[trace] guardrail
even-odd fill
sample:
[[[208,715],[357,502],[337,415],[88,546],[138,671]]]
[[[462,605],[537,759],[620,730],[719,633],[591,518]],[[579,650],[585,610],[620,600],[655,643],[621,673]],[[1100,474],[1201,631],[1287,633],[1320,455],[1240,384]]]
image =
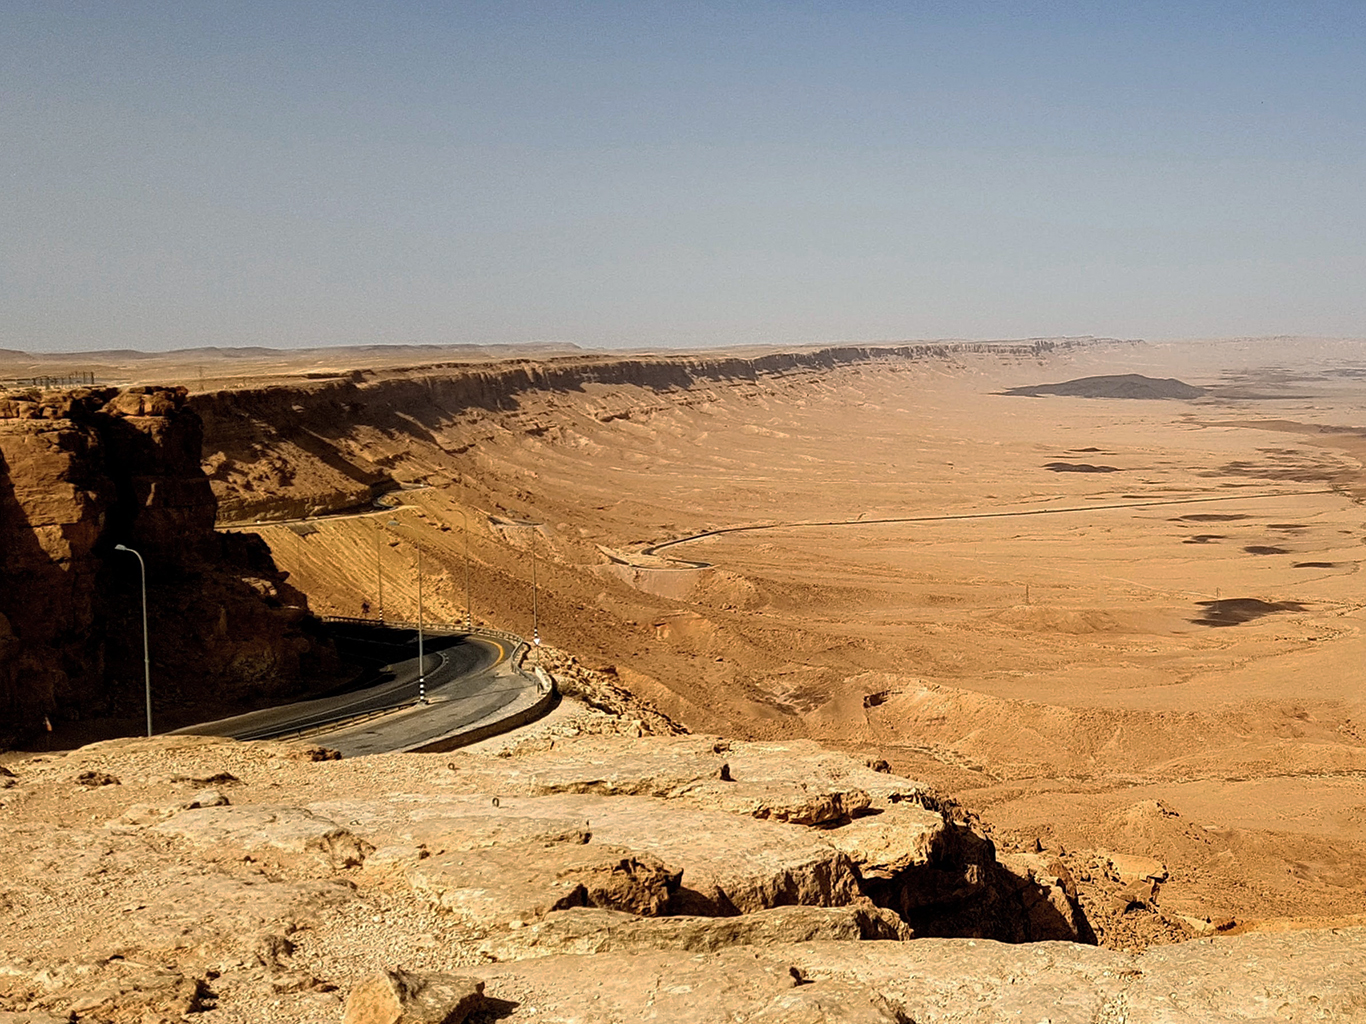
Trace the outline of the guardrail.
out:
[[[468,629],[460,624],[435,623],[425,621],[420,624],[414,621],[331,615],[318,616],[321,621],[387,627],[416,630],[420,628],[425,632],[440,633],[456,633],[487,637],[504,642],[512,646],[514,656],[520,646],[531,646],[522,636],[497,628],[474,626]]]
[[[528,669],[519,665],[519,656],[531,646],[523,637],[504,630],[485,628],[466,629],[456,624],[423,622],[422,629],[438,633],[457,633],[500,641],[508,648],[506,658],[515,674],[535,685],[535,699],[532,704],[504,718],[430,741],[415,750],[449,750],[512,729],[536,719],[557,702],[558,696],[552,677],[538,666]],[[339,728],[357,725],[398,712],[417,708],[421,702],[415,697],[408,697],[390,704],[359,712],[344,711],[311,719],[305,724],[283,730],[268,729],[236,735],[240,740],[297,739],[324,735]],[[418,624],[413,622],[344,616],[321,616],[322,621],[328,622],[417,629]],[[200,726],[190,726],[173,732],[192,735]],[[216,723],[201,723],[209,727]]]
[[[485,630],[474,628],[467,630],[462,625],[425,621],[421,623],[414,621],[331,615],[318,616],[321,621],[418,630],[420,627],[424,632],[496,634],[501,631]]]

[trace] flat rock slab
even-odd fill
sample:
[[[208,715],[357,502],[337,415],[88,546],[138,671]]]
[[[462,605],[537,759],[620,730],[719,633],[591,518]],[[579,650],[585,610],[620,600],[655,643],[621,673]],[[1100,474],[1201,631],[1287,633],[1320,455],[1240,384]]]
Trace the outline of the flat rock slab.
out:
[[[681,798],[713,789],[723,766],[739,794],[747,787],[772,795],[810,793],[850,794],[854,804],[862,793],[873,807],[883,807],[907,800],[917,801],[932,795],[923,784],[869,768],[844,755],[821,748],[815,741],[799,740],[771,743],[732,741],[710,736],[688,735],[672,737],[585,736],[548,748],[538,745],[516,750],[490,767],[487,760],[469,755],[451,762],[456,770],[436,781],[459,788],[483,790],[485,776],[508,780],[516,792],[594,792],[606,795],[644,795]]]
[[[425,859],[408,869],[407,877],[415,892],[472,925],[483,928],[517,927],[555,910],[588,906],[619,910],[640,916],[662,913],[678,883],[678,873],[669,871],[657,858],[620,847],[597,844],[525,844],[468,850]]]
[[[465,976],[440,974],[419,974],[400,970],[379,972],[365,977],[353,987],[346,1003],[343,1024],[462,1024],[470,1014],[484,1007],[483,982]]]
[[[765,819],[812,825],[843,820],[870,807],[870,797],[858,787],[818,775],[803,777],[799,766],[787,766],[784,774],[774,775],[769,764],[763,776],[736,775],[728,760],[729,746],[714,740],[674,739],[660,744],[624,737],[600,737],[589,743],[567,745],[532,755],[504,759],[491,769],[474,763],[458,765],[448,783],[475,791],[492,787],[508,793],[533,796],[565,793],[610,796],[653,796]]]
[[[155,832],[181,836],[197,847],[224,848],[248,852],[269,848],[292,854],[318,853],[336,868],[361,864],[368,851],[367,844],[334,821],[301,808],[254,805],[241,807],[221,806],[187,810],[152,828]]]
[[[497,770],[497,782],[506,792],[527,795],[545,795],[557,793],[590,793],[607,796],[640,796],[669,797],[718,778],[727,767],[726,758],[710,750],[671,745],[658,751],[636,739],[604,748],[596,741],[590,749],[582,749],[578,743],[538,753],[531,757],[501,759],[489,767]],[[470,774],[457,768],[452,784],[460,784],[459,779],[482,781],[485,773]]]
[[[510,814],[494,804],[494,798],[461,799],[446,810],[447,798],[413,794],[398,794],[386,800],[336,800],[308,804],[308,811],[346,825],[378,847],[393,845],[422,845],[433,851],[477,848],[531,842],[587,842],[589,837],[582,820],[575,818]]]
[[[707,811],[653,798],[559,794],[544,797],[502,797],[495,812],[488,797],[475,795],[430,800],[426,808],[452,825],[451,842],[459,845],[461,810],[485,825],[489,817],[579,822],[594,842],[653,854],[673,869],[683,870],[682,885],[669,911],[715,917],[788,905],[845,906],[861,895],[857,874],[850,859],[824,839],[821,832],[718,811]]]
[[[944,839],[947,825],[942,815],[911,803],[901,803],[890,806],[876,815],[860,818],[825,833],[826,840],[848,855],[865,878],[889,879],[930,862]]]
[[[819,985],[801,984],[801,979],[784,960],[763,955],[751,946],[714,954],[610,954],[581,957],[549,957],[496,968],[479,968],[488,994],[518,1004],[510,1019],[536,1020],[548,1024],[619,1024],[626,1021],[649,1021],[653,1024],[693,1024],[724,1021],[736,1024],[905,1024],[906,1018],[872,989],[836,981]]]
[[[867,903],[835,908],[790,906],[725,918],[686,916],[644,918],[618,911],[589,908],[576,908],[553,912],[540,921],[503,935],[486,949],[500,961],[555,954],[659,951],[708,952],[739,945],[765,945],[813,941],[849,941],[910,938],[910,931],[893,913]]]
[[[1101,1021],[1239,1024],[1277,1020],[1361,1020],[1366,1012],[1366,928],[1238,936],[1152,948],[1144,954],[1125,954],[1069,943],[1004,944],[981,940],[918,940],[911,942],[815,942],[765,947],[739,947],[701,955],[659,953],[552,956],[478,969],[489,995],[518,1003],[509,1020],[532,1019],[550,1024],[601,1024],[608,1021],[914,1021],[918,1024],[997,1024],[1002,1021],[1090,1024]]]

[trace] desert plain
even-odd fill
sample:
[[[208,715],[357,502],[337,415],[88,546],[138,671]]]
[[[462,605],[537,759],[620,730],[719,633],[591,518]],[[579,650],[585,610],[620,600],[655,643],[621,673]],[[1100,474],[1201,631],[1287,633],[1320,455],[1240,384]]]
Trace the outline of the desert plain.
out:
[[[1201,936],[1360,925],[1366,921],[1366,607],[1357,578],[1366,541],[1366,352],[1360,342],[1290,339],[1157,343],[1092,340],[992,346],[871,347],[795,361],[765,351],[673,353],[319,351],[243,358],[199,352],[135,360],[103,356],[100,379],[123,385],[185,385],[205,425],[203,465],[219,502],[219,530],[257,533],[315,614],[416,616],[416,547],[426,560],[423,615],[454,623],[463,617],[531,636],[691,731],[765,743],[807,739],[921,782],[961,805],[1000,849],[1053,855],[1071,870],[1105,945],[1137,949]],[[1098,852],[1152,864],[1152,914],[1128,922],[1089,877]],[[63,374],[65,364],[11,356],[0,376]],[[1038,386],[1094,377],[1078,394],[1038,393]]]

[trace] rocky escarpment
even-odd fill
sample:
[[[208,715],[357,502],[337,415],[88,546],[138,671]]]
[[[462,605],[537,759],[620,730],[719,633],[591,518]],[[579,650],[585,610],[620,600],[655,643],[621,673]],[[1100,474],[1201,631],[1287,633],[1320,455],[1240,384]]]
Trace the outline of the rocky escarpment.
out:
[[[61,756],[11,761],[0,775],[0,901],[10,925],[0,932],[0,1019],[95,1021],[170,1020],[199,1011],[207,1022],[302,1021],[380,1019],[552,1021],[1030,1021],[1348,1019],[1362,1007],[1360,964],[1366,933],[1359,929],[1272,936],[1237,936],[1128,954],[1091,946],[1067,876],[1040,858],[998,858],[984,838],[919,784],[805,743],[751,744],[706,737],[640,737],[610,730],[610,718],[589,729],[560,725],[499,751],[326,760],[325,750],[184,736],[103,743]],[[996,940],[1061,939],[1023,946]]]
[[[309,635],[305,599],[288,587],[263,544],[254,537],[215,534],[216,500],[200,465],[203,426],[180,390],[81,389],[62,392],[19,392],[0,395],[0,570],[6,585],[0,592],[0,746],[14,742],[44,722],[139,713],[144,696],[139,567],[133,555],[115,551],[115,544],[129,545],[146,559],[154,694],[157,707],[186,715],[198,701],[228,702],[294,690],[306,674],[327,669],[326,647]]]
[[[672,392],[722,383],[747,384],[762,378],[871,364],[897,365],[988,358],[995,360],[1031,359],[1093,345],[1132,344],[1100,339],[1066,339],[1008,343],[931,343],[889,346],[845,346],[751,356],[568,357],[539,360],[514,359],[492,364],[449,363],[374,371],[362,369],[324,381],[199,394],[190,400],[206,426],[205,466],[219,500],[221,520],[235,522],[309,515],[358,506],[400,483],[427,478],[433,467],[411,457],[406,440],[434,443],[448,454],[462,454],[471,441],[453,451],[438,435],[442,428],[465,417],[493,412],[514,413],[525,395],[581,392],[593,386],[632,387],[654,392]],[[372,433],[369,444],[358,441],[359,427]]]

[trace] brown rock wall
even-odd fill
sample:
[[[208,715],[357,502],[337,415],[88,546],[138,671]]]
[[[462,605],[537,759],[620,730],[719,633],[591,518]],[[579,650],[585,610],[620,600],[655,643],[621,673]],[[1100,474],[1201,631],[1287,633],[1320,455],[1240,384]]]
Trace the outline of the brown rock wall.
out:
[[[186,710],[207,695],[231,701],[258,692],[289,692],[309,669],[314,643],[301,629],[305,599],[288,588],[263,545],[249,537],[219,537],[214,531],[216,500],[201,467],[202,423],[185,404],[185,389],[132,390],[82,389],[56,393],[23,393],[0,402],[0,680],[0,748],[53,720],[137,714],[143,690],[139,570],[135,558],[113,549],[123,542],[146,559],[155,698],[161,706]]]

